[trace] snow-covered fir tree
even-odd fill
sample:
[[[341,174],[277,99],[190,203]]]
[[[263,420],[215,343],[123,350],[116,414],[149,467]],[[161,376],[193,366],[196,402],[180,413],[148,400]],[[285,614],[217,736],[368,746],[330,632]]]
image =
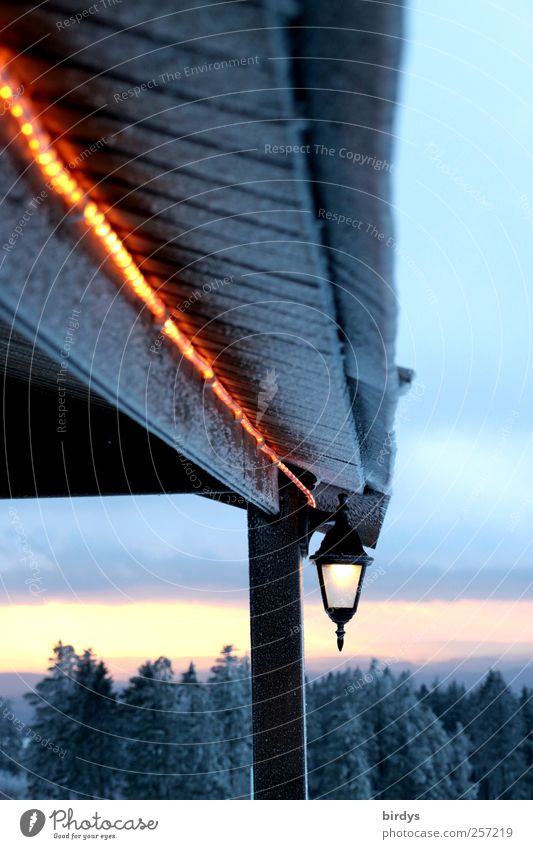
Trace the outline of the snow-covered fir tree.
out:
[[[24,733],[26,729],[25,723],[21,723],[10,700],[0,696],[0,799],[18,799],[25,798],[27,791],[27,782],[24,770],[21,765],[24,754],[23,747]]]
[[[409,676],[404,674],[395,679],[390,670],[386,669],[383,673],[374,677],[374,681],[364,691],[366,709],[372,716],[373,732],[369,747],[375,798],[385,799],[451,799],[454,794],[450,776],[451,766],[446,755],[447,735],[434,713],[419,701],[413,690]]]
[[[86,649],[76,660],[74,671],[74,688],[69,695],[67,715],[70,719],[70,725],[67,754],[64,760],[67,771],[67,780],[73,798],[114,798],[117,791],[116,769],[120,766],[117,737],[114,732],[116,717],[116,704],[112,680],[104,662],[97,659],[91,649]]]
[[[16,715],[12,704],[9,699],[0,698],[0,771],[4,772],[8,772],[14,775],[20,773],[20,762],[22,755],[22,741],[24,728],[21,729],[16,726]]]
[[[427,705],[439,719],[447,732],[454,731],[459,723],[464,720],[467,703],[466,689],[464,685],[455,681],[450,682],[445,688],[437,679],[429,688],[422,686],[418,694],[420,701]]]
[[[308,778],[310,798],[367,799],[373,794],[365,743],[368,733],[367,727],[359,715],[357,697],[362,677],[358,670],[354,673],[331,673],[307,687]]]
[[[36,685],[35,692],[29,693],[26,697],[34,709],[34,718],[32,722],[32,736],[24,759],[27,776],[29,798],[69,798],[71,773],[66,761],[70,751],[70,741],[72,726],[70,711],[76,689],[75,670],[78,658],[72,645],[63,645],[60,640],[54,648],[47,675]],[[53,745],[48,748],[48,741]]]
[[[183,721],[178,712],[177,686],[174,677],[171,662],[167,657],[160,657],[156,660],[144,663],[130,680],[129,685],[121,694],[119,712],[123,737],[122,746],[125,766],[123,776],[123,794],[130,799],[171,799],[180,798],[180,790],[186,778],[181,777],[177,743],[179,739],[180,726]]]
[[[207,685],[199,682],[194,664],[191,662],[187,671],[182,674],[180,683],[177,688],[177,705],[178,715],[177,738],[177,761],[181,775],[175,798],[184,799],[219,799],[225,797],[225,788],[226,776],[222,769],[222,760],[219,744],[214,733],[212,715],[209,702],[209,689]]]
[[[452,733],[450,730],[450,738],[447,749],[450,763],[451,772],[450,776],[453,788],[453,798],[460,799],[476,799],[478,795],[478,789],[477,784],[473,783],[472,768],[470,757],[472,749],[472,745],[460,721]]]
[[[478,798],[482,799],[515,798],[521,786],[521,778],[528,771],[524,749],[524,735],[519,701],[507,686],[500,673],[490,670],[481,686],[471,696],[469,702],[469,720],[465,725],[472,744],[471,760],[474,780],[478,786]]]
[[[533,690],[527,687],[523,687],[520,696],[520,711],[522,742],[521,746],[522,754],[525,764],[525,771],[518,783],[516,797],[529,800],[533,799]]]

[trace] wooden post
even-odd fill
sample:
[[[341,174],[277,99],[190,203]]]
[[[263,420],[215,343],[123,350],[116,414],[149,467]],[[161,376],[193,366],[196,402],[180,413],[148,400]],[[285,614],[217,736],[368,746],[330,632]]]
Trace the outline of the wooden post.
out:
[[[297,488],[289,483],[280,488],[280,513],[276,516],[268,515],[251,504],[248,509],[251,639],[252,703],[254,758],[254,799],[307,799],[306,762],[305,703],[301,598],[302,578],[302,548],[306,547],[306,524],[307,508]]]

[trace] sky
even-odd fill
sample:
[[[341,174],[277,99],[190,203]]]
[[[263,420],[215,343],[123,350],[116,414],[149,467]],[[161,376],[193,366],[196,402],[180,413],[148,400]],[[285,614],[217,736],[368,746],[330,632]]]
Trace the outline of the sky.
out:
[[[511,8],[484,0],[412,2],[408,22],[393,175],[393,197],[398,233],[395,263],[401,315],[397,362],[417,372],[412,390],[400,403],[397,420],[398,451],[393,496],[375,556],[374,579],[365,589],[359,612],[350,625],[343,657],[335,657],[333,627],[321,608],[314,570],[307,562],[304,569],[305,643],[308,662],[324,658],[333,665],[368,656],[423,664],[453,658],[495,658],[501,663],[531,657],[533,609],[531,529],[533,522],[533,476],[530,270],[533,266],[533,182],[531,160],[533,72],[530,57],[533,9],[526,0],[515,0]],[[179,496],[0,503],[0,615],[9,641],[0,660],[0,671],[41,671],[56,639],[95,649],[120,674],[127,675],[136,661],[163,654],[179,659],[213,658],[225,642],[248,649],[246,518],[243,511],[193,497]]]

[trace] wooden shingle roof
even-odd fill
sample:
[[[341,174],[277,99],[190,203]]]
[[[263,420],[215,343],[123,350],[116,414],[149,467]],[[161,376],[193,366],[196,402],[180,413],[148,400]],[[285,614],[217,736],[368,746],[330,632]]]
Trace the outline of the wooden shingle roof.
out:
[[[401,40],[401,11],[397,5],[364,2],[323,4],[282,2],[169,3],[101,3],[85,15],[86,3],[58,1],[33,8],[6,3],[1,11],[4,37],[16,55],[10,64],[65,162],[102,209],[149,280],[225,385],[286,461],[317,476],[322,509],[329,509],[339,488],[367,499],[376,518],[390,483],[392,420],[400,383],[394,360],[396,308],[393,283],[394,237],[390,201],[392,131]],[[4,263],[4,315],[50,349],[50,337],[37,321],[46,295],[46,275],[18,301],[16,295],[27,278],[17,280],[17,252],[24,243],[30,252],[41,250],[28,229]],[[143,418],[127,394],[134,380],[117,385],[113,355],[86,364],[90,343],[75,364],[79,377],[96,379],[98,391]],[[255,498],[249,483],[243,487],[222,456],[209,459],[213,434],[204,434],[202,442],[184,434],[180,447],[247,497]],[[106,276],[106,267],[87,234],[52,209],[46,227],[95,262],[94,274]],[[13,172],[4,171],[7,216],[1,236],[9,232],[21,202],[13,197]],[[149,344],[141,355],[158,386],[151,403],[164,391]],[[6,167],[20,173],[26,166],[12,137]],[[157,423],[157,435],[173,444],[176,423]],[[140,318],[148,342],[158,345],[157,330]],[[180,393],[181,364],[168,392]],[[29,168],[24,178],[33,193],[38,182]],[[144,422],[151,427],[151,413],[144,410]]]

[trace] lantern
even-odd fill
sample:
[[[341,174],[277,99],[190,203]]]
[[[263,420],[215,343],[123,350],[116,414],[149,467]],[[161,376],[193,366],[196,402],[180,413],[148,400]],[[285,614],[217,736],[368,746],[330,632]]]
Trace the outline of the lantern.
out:
[[[342,651],[345,632],[344,625],[351,620],[357,609],[366,568],[373,560],[365,553],[358,533],[350,526],[346,502],[347,496],[344,494],[339,496],[339,506],[333,527],[326,533],[319,550],[309,558],[316,563],[324,608],[329,617],[337,626],[336,632],[338,649]]]

